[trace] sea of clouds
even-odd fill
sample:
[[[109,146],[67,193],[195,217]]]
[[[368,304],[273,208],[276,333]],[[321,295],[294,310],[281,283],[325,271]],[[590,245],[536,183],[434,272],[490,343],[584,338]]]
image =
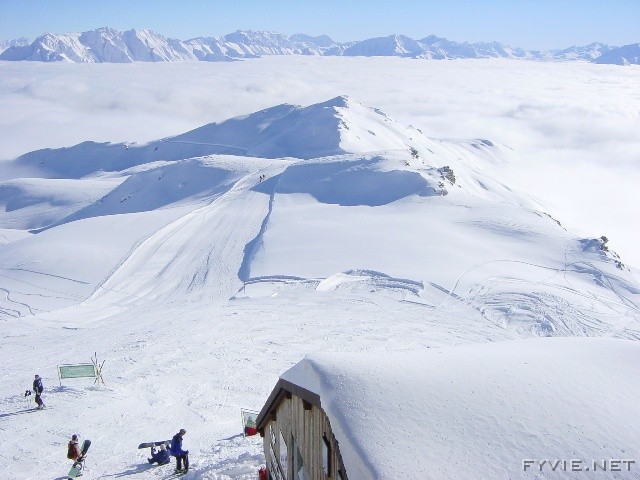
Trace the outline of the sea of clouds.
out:
[[[549,63],[505,60],[430,61],[394,58],[293,57],[289,56],[223,63],[56,64],[0,61],[0,159],[10,159],[39,148],[70,146],[85,140],[144,142],[283,103],[307,105],[345,94],[382,110],[402,123],[415,125],[428,136],[450,138],[484,138],[513,148],[513,158],[493,172],[510,186],[533,194],[563,225],[581,236],[608,236],[613,247],[629,265],[640,266],[640,253],[637,248],[640,219],[636,207],[640,202],[640,67],[601,66],[582,62]],[[6,162],[0,162],[0,180],[19,174]]]

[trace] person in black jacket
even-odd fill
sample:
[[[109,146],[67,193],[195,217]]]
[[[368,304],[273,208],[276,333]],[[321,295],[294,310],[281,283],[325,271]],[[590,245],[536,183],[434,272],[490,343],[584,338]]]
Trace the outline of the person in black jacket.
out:
[[[39,409],[45,408],[45,405],[41,397],[44,389],[42,382],[42,380],[39,375],[35,375],[35,378],[33,382],[33,391],[35,394],[35,401],[37,404]]]

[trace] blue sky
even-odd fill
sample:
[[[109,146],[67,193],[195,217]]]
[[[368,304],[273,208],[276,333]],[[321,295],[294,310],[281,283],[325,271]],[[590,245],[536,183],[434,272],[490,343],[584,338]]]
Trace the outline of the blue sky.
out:
[[[147,28],[169,37],[185,39],[201,36],[218,36],[238,30],[268,30],[286,34],[303,33],[314,35],[327,34],[337,41],[359,40],[393,34],[404,34],[417,39],[433,34],[457,41],[495,41],[530,49],[560,48],[600,41],[614,46],[640,42],[640,31],[637,25],[640,18],[640,0],[396,0],[234,0],[182,0],[178,1],[158,0],[0,0],[0,40],[7,40],[23,36],[32,39],[45,32],[58,33],[78,32],[106,26],[121,30]]]

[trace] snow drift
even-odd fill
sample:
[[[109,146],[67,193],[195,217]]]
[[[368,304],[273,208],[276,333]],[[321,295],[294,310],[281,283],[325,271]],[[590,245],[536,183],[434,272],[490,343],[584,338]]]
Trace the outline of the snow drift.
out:
[[[633,456],[640,446],[640,442],[630,426],[640,419],[636,401],[640,388],[635,380],[637,365],[640,360],[640,346],[635,342],[606,339],[574,339],[565,338],[516,341],[396,353],[391,357],[376,354],[318,354],[308,357],[283,374],[282,378],[319,395],[323,408],[328,415],[350,479],[447,478],[517,478],[579,475],[571,471],[571,460],[578,460],[578,468],[583,471],[610,469],[610,461],[625,460],[632,463],[617,463],[616,471],[607,471],[608,478],[632,478],[637,466]]]

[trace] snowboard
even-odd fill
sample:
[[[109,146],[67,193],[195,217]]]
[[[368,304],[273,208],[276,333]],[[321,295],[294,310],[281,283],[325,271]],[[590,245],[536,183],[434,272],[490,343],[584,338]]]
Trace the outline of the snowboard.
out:
[[[83,461],[86,454],[92,442],[88,439],[83,442],[81,449],[81,455],[83,459],[82,461],[75,461],[72,466],[68,474],[68,478],[72,479],[77,477],[82,476],[82,471],[84,467]]]
[[[162,441],[143,443],[139,444],[138,449],[148,448],[156,446],[159,446],[164,444],[165,446],[169,447],[171,440],[164,440],[166,441]]]

